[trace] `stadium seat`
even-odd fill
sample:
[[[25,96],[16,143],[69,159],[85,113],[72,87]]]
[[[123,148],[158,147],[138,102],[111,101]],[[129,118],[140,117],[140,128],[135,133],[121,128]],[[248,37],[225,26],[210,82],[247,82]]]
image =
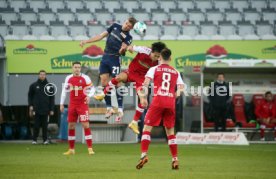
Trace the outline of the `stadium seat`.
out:
[[[261,8],[266,8],[267,6],[267,2],[263,0],[251,0],[251,7],[257,9],[259,12],[263,9]]]
[[[48,6],[52,11],[56,13],[58,9],[64,9],[65,7],[64,1],[56,0],[47,0]]]
[[[270,24],[274,24],[274,22],[276,19],[276,10],[274,9],[275,10],[269,9],[265,9],[263,12],[263,20],[266,20],[270,22]]]
[[[161,33],[161,27],[158,25],[147,25],[147,29],[146,36],[150,36],[149,35],[160,37]]]
[[[271,24],[270,25],[268,21],[257,21],[256,24],[256,29],[257,33],[259,36],[268,35],[273,35],[273,26]]]
[[[231,2],[228,0],[214,0],[214,7],[219,9],[220,11],[221,12],[225,12],[223,11],[231,6]]]
[[[89,25],[88,27],[87,25],[88,31],[89,38],[90,37],[92,37],[101,33],[106,30],[102,25]]]
[[[231,2],[233,3],[232,4],[233,8],[237,9],[241,12],[244,11],[242,10],[249,7],[249,4],[247,0],[235,0]]]
[[[94,10],[96,11],[95,15],[97,20],[100,22],[102,23],[100,24],[106,24],[107,21],[114,20],[114,17],[107,11],[109,10],[103,9],[104,10],[98,9]]]
[[[182,20],[183,21],[187,21],[187,17],[183,12],[182,10],[177,10],[171,9],[169,15],[170,16],[169,19],[174,21],[177,23],[175,24],[181,25]]]
[[[160,39],[163,40],[175,40],[178,35],[181,32],[179,32],[180,30],[178,25],[168,25],[164,26],[164,32],[163,37],[162,35]]]
[[[182,25],[182,33],[183,35],[194,36],[198,35],[199,33],[198,27],[194,24],[188,24],[186,25]]]
[[[44,22],[46,25],[50,25],[50,21],[55,21],[56,19],[56,17],[54,13],[47,11],[42,12],[44,11],[40,11],[39,16],[39,20]]]
[[[255,34],[254,29],[254,28],[249,21],[242,21],[238,22],[238,35],[243,36]]]
[[[244,13],[244,20],[246,21],[250,21],[252,25],[253,23],[255,26],[255,22],[260,20],[261,18],[260,13],[254,10],[250,9],[246,10],[245,8]]]
[[[75,17],[73,13],[68,9],[58,9],[57,12],[58,10],[57,17],[58,15],[58,20],[61,21],[63,21],[65,25],[68,25],[69,23],[69,21],[74,21],[75,19]]]
[[[114,9],[118,9],[121,8],[121,4],[120,4],[119,0],[109,0],[107,1],[103,1],[103,4],[105,8],[109,10],[109,12],[113,12],[112,13],[114,12]]]
[[[68,25],[70,35],[71,37],[76,38],[78,36],[87,36],[85,25],[84,27],[81,21],[71,21],[73,22],[69,22],[69,27]]]
[[[129,16],[130,18],[130,15],[126,9],[114,9],[114,13],[115,21],[119,23],[121,23],[125,22],[125,21]]]
[[[94,13],[95,11],[95,9],[99,9],[103,8],[103,5],[101,0],[91,0],[93,1],[89,0],[85,0],[84,3],[85,5],[84,6],[88,8],[90,11]]]
[[[229,21],[222,21],[220,22],[219,23],[219,34],[224,36],[227,37],[225,36],[235,35],[236,33],[236,29],[234,25],[231,25],[233,24]]]
[[[269,2],[269,7],[272,8],[276,9],[276,1],[275,0],[271,0],[267,2]]]
[[[0,34],[3,38],[4,37],[7,35],[8,35],[9,31],[8,26],[4,24],[0,24]]]
[[[23,11],[25,10],[20,10],[20,19],[24,21],[25,21],[26,26],[27,25],[30,25],[31,21],[36,21],[38,20],[37,17],[36,13],[32,12],[31,12],[27,10]]]
[[[30,26],[32,35],[36,36],[49,35],[49,31],[48,27],[44,24],[33,24]]]
[[[236,25],[237,23],[237,21],[241,21],[242,19],[242,17],[241,12],[240,14],[237,10],[231,9],[226,9],[225,12],[225,16],[227,21],[231,21],[232,23],[232,24]]]
[[[252,128],[256,127],[256,124],[254,123],[248,123],[246,119],[245,110],[244,111],[245,103],[244,96],[240,94],[234,94],[232,98],[232,102],[234,109],[234,114],[236,119],[236,123],[237,123],[241,124],[242,127],[248,128]]]
[[[7,12],[1,12],[2,19],[4,20],[7,25],[11,25],[11,21],[17,21],[18,19],[18,17],[16,13],[9,11]]]
[[[76,0],[67,0],[66,2],[67,6],[72,12],[76,12],[76,9],[82,9],[84,6],[82,1]]]
[[[196,0],[195,3],[196,8],[200,9],[202,12],[206,12],[206,9],[208,9],[212,8],[212,1],[208,0]]]
[[[150,16],[146,11],[145,9],[133,9],[132,16],[136,18],[138,20],[143,22],[148,21],[150,20]]]
[[[10,1],[10,7],[11,5],[12,9],[13,7],[15,12],[19,12],[19,9],[22,8],[26,8],[27,6],[26,1],[24,0],[14,0]]]
[[[125,10],[126,8],[129,13],[130,13],[134,10],[132,9],[138,9],[139,7],[139,1],[133,0],[127,0],[129,1],[124,1],[122,4],[122,6]]]
[[[218,25],[218,22],[223,20],[224,18],[224,16],[221,12],[212,10],[208,10],[206,16],[207,14],[207,20],[213,22],[213,24]]]
[[[32,8],[34,12],[38,12],[38,9],[45,9],[46,8],[46,4],[45,1],[41,0],[33,0],[29,2],[30,8]]]
[[[150,20],[155,21],[160,25],[162,25],[163,20],[164,21],[167,21],[168,19],[168,17],[167,12],[166,14],[163,10],[159,9],[152,9],[152,19]]]
[[[206,119],[205,115],[203,115],[203,127],[206,128],[213,128],[214,126],[214,122],[208,122]]]
[[[184,12],[188,12],[188,9],[192,9],[196,6],[195,5],[193,0],[178,0],[177,5],[178,3],[177,7],[181,9],[183,9]]]
[[[0,1],[0,8],[7,8],[8,7],[8,3],[7,2],[3,0],[4,1]]]
[[[199,25],[200,22],[205,20],[205,17],[203,13],[198,9],[189,9],[188,12],[189,21],[193,21],[196,25]]]
[[[141,3],[141,7],[146,10],[146,11],[150,13],[151,11],[151,9],[155,9],[158,8],[158,3],[157,5],[156,1],[142,0],[139,2]]]
[[[169,12],[170,9],[176,9],[176,2],[175,1],[167,0],[160,0],[159,3],[160,8],[163,9],[164,9],[165,12]]]
[[[13,22],[12,20],[11,25],[11,29],[12,35],[16,36],[20,38],[21,38],[25,35],[29,35],[30,33],[29,28],[27,25],[26,26],[24,21],[15,21]]]
[[[76,16],[78,21],[83,21],[81,22],[85,25],[87,25],[89,21],[94,20],[94,16],[90,13],[88,9],[77,9],[76,12]]]
[[[254,106],[255,109],[258,105],[260,105],[263,100],[264,100],[264,96],[261,94],[254,94],[252,97],[252,102]]]
[[[218,34],[217,26],[212,23],[213,22],[207,21],[202,22],[200,23],[201,29],[201,34],[204,35],[212,36]]]
[[[54,24],[56,25],[51,24],[50,29],[51,35],[57,38],[59,36],[65,36],[63,35],[67,36],[68,35],[68,31],[66,27],[67,26],[65,26],[61,24]]]

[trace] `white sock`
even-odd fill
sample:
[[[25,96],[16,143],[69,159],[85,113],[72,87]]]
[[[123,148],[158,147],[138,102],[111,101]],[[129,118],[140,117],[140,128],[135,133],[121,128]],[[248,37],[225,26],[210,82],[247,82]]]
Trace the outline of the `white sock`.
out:
[[[142,158],[146,156],[148,154],[146,152],[142,152],[141,157]]]
[[[118,108],[118,112],[124,113],[123,112],[123,108]]]

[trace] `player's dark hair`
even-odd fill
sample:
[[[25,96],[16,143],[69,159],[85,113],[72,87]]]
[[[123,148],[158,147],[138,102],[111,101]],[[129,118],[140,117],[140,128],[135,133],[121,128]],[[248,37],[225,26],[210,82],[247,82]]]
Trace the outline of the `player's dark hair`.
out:
[[[41,73],[46,73],[46,71],[42,69],[39,71],[39,75]]]
[[[166,49],[166,45],[162,42],[156,42],[151,45],[152,52],[156,52],[161,53],[161,52],[165,47]]]
[[[272,95],[272,92],[271,91],[267,91],[266,93],[265,91],[265,97],[269,96],[267,95]]]
[[[219,73],[217,73],[217,78],[219,75],[223,75],[224,78],[225,74],[221,72]]]
[[[128,20],[132,25],[133,26],[136,24],[137,20],[133,17],[129,17]]]
[[[80,65],[82,64],[78,61],[76,61],[72,63],[72,67],[73,66],[76,64]]]
[[[166,48],[164,48],[161,52],[161,56],[163,60],[168,61],[170,59],[171,55],[172,54],[170,49]]]

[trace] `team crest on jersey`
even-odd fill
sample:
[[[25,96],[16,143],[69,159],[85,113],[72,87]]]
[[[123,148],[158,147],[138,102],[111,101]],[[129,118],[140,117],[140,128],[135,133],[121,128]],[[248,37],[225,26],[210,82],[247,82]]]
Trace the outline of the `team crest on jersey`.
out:
[[[123,38],[126,38],[126,35],[122,32],[120,33]]]
[[[37,86],[35,87],[38,89],[41,87]]]
[[[79,83],[82,83],[82,80],[80,80]]]

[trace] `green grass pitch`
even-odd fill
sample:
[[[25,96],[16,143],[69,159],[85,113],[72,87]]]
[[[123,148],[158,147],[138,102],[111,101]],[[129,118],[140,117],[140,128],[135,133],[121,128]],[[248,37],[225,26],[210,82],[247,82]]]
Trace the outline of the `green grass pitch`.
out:
[[[249,146],[229,146],[207,145],[179,145],[180,170],[176,171],[171,171],[171,159],[168,146],[164,143],[151,143],[149,151],[149,161],[142,170],[136,170],[135,167],[140,155],[140,144],[95,144],[94,147],[96,154],[88,157],[86,145],[82,144],[76,144],[76,155],[72,156],[64,156],[61,154],[67,150],[67,144],[55,144],[46,146],[40,145],[35,146],[28,144],[8,144],[0,143],[0,178],[18,178],[22,179],[45,178],[49,179],[56,178],[62,179],[77,178],[89,179],[94,178],[100,179],[103,178],[138,179],[153,178],[159,179],[164,178],[174,178],[217,179],[221,178],[226,179],[244,179],[248,178],[253,179],[265,179],[276,178],[276,144],[270,144],[264,145],[258,144],[252,144]]]

